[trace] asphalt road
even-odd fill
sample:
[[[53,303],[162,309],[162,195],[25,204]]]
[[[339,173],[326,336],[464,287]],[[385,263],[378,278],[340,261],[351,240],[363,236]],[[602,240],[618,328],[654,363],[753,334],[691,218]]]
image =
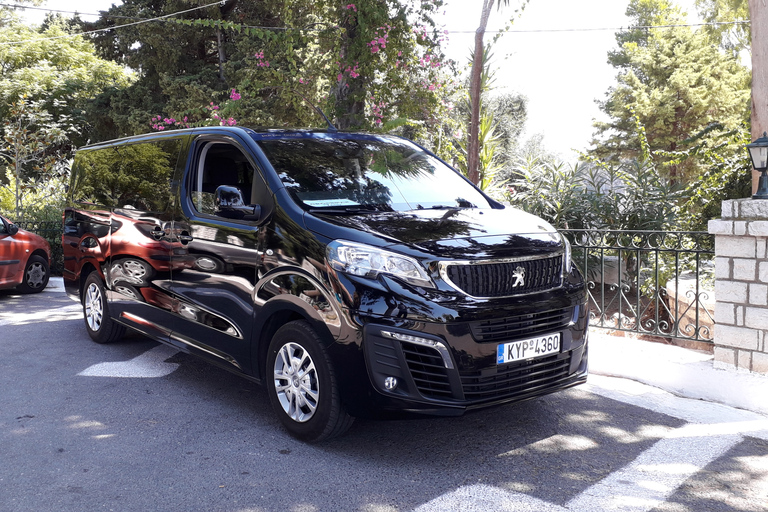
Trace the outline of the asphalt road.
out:
[[[271,410],[264,388],[134,334],[113,345],[96,345],[86,336],[80,306],[53,288],[38,295],[22,296],[0,290],[0,511],[270,511],[293,512],[338,511],[384,512],[401,511],[617,511],[655,512],[768,511],[768,418],[700,401],[684,400],[630,381],[591,376],[588,385],[525,403],[476,412],[460,418],[395,421],[357,421],[345,436],[319,445],[306,445],[288,436]]]

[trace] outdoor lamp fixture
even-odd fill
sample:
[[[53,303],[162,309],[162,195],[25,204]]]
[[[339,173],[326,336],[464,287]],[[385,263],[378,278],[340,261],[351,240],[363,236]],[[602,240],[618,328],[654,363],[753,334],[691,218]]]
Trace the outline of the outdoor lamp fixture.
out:
[[[768,133],[764,132],[763,136],[754,141],[746,146],[749,152],[753,167],[757,171],[761,173],[758,184],[758,189],[751,199],[768,199],[768,175],[765,174],[768,167]]]

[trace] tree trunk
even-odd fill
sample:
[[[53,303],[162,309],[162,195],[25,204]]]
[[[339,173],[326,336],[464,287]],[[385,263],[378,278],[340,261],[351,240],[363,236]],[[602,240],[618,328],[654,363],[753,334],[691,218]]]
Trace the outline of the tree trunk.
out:
[[[751,126],[752,141],[759,138],[768,130],[768,6],[768,0],[749,0],[751,24],[752,50],[752,91]],[[753,171],[752,189],[754,194],[757,190],[759,173]]]
[[[468,179],[476,185],[479,181],[479,134],[481,85],[483,62],[484,45],[483,41],[485,32],[494,0],[483,0],[483,4],[480,24],[475,35],[475,44],[470,83],[470,101],[471,105],[467,161]]]
[[[223,33],[220,26],[217,29],[217,37],[218,57],[218,61],[219,77],[220,81],[225,82],[224,65],[226,61],[226,56],[224,46]]]
[[[21,170],[19,150],[20,142],[17,135],[14,141],[14,155],[15,159],[14,163],[15,177],[15,219],[17,222],[21,220],[21,183],[20,185],[21,177]]]

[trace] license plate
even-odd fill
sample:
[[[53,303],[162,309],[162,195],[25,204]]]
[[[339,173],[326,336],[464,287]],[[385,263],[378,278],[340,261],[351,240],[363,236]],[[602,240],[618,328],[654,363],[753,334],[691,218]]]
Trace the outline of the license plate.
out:
[[[507,343],[498,345],[497,350],[497,364],[501,364],[535,358],[558,353],[560,352],[560,333],[556,333],[535,338]]]

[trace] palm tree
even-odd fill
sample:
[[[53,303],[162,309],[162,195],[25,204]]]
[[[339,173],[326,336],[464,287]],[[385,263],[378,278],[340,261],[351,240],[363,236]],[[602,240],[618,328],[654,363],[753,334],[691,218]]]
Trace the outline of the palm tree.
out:
[[[480,147],[479,138],[481,111],[480,107],[482,90],[482,80],[484,49],[484,36],[492,8],[496,0],[483,0],[480,24],[475,34],[475,43],[473,55],[473,62],[470,80],[470,119],[467,164],[467,178],[475,184],[479,183],[480,176],[478,171]],[[499,10],[502,2],[507,6],[510,0],[498,0],[497,6]]]

